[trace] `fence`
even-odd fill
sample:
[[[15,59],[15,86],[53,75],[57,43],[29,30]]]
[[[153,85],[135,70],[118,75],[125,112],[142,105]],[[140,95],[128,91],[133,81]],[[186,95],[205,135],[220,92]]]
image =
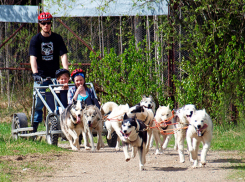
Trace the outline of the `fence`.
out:
[[[151,51],[150,58],[155,58],[156,62],[155,69],[160,69],[159,71],[162,82],[161,84],[167,85],[173,87],[171,74],[178,74],[174,65],[174,61],[179,61],[182,55],[178,51],[179,43],[172,44],[172,49],[168,52],[165,48],[170,45],[163,39],[164,35],[158,28],[168,17],[166,16],[145,16],[139,17],[133,16],[125,17],[84,17],[54,18],[52,25],[52,31],[61,34],[68,49],[68,59],[70,63],[88,63],[83,68],[87,68],[90,62],[89,56],[91,51],[100,52],[99,56],[103,58],[105,51],[109,52],[112,47],[119,56],[127,47],[125,43],[130,40],[127,35],[134,35],[136,43],[146,40],[146,49],[152,49]],[[21,30],[0,49],[0,83],[1,93],[9,92],[11,83],[16,84],[12,79],[13,77],[19,78],[20,74],[24,80],[20,84],[24,85],[31,82],[31,73],[29,64],[29,58],[28,54],[29,50],[29,44],[31,39],[38,31],[38,24],[25,24]],[[0,42],[3,42],[15,32],[21,25],[17,23],[0,23]],[[64,26],[65,25],[70,28],[68,29]],[[158,44],[153,44],[154,42],[158,42]],[[82,38],[82,42],[78,40]],[[70,31],[71,29],[75,34]],[[85,41],[87,45],[84,44]]]

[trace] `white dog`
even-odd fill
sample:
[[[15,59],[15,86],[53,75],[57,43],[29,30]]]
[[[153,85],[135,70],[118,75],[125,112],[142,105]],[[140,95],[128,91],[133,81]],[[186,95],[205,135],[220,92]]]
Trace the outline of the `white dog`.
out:
[[[193,115],[190,120],[190,124],[187,131],[187,142],[189,151],[192,155],[192,160],[193,158],[194,162],[193,168],[196,168],[198,165],[198,153],[200,142],[204,143],[203,144],[203,148],[201,154],[201,166],[205,166],[206,164],[206,156],[209,149],[211,145],[212,135],[213,129],[213,125],[212,121],[210,117],[206,112],[204,108],[203,110],[197,110]]]
[[[163,153],[163,149],[166,149],[169,142],[171,138],[172,134],[168,134],[164,135],[161,134],[161,132],[166,133],[171,133],[172,128],[173,130],[173,124],[172,126],[173,120],[173,115],[170,109],[169,110],[169,105],[167,106],[159,106],[159,107],[156,112],[155,118],[155,122],[153,122],[153,128],[152,130],[156,145],[156,155],[161,154]],[[163,137],[163,142],[160,137],[162,135]],[[163,130],[171,130],[169,131],[163,132],[165,131]],[[159,148],[159,143],[160,145],[160,151]]]
[[[83,110],[83,116],[84,132],[87,133],[88,133],[92,147],[92,151],[95,151],[94,143],[93,138],[92,130],[95,129],[93,130],[97,131],[97,141],[98,139],[97,146],[97,150],[98,150],[102,147],[103,149],[104,145],[102,138],[102,132],[103,126],[102,117],[101,113],[99,109],[96,105],[86,105],[84,109]]]
[[[189,125],[190,121],[190,119],[195,112],[196,110],[195,105],[191,104],[188,104],[177,110],[175,114],[174,119],[176,123],[175,138],[175,146],[174,148],[179,151],[180,162],[183,163],[185,162],[184,151],[184,143],[186,136],[187,129]],[[190,153],[190,159],[192,162],[192,158]]]
[[[126,113],[129,111],[129,105],[127,104],[123,105],[119,105],[118,107],[114,107],[114,109],[112,111],[105,120],[105,125],[107,129],[108,133],[107,135],[107,139],[111,140],[111,134],[115,131],[118,136],[117,139],[117,143],[115,149],[117,150],[121,149],[119,148],[120,144],[120,139],[124,138],[123,137],[121,131],[121,127],[124,115]]]
[[[151,142],[152,133],[152,129],[149,127],[152,127],[153,123],[154,116],[155,112],[155,103],[152,96],[147,97],[144,95],[141,100],[139,105],[138,105],[131,107],[128,113],[128,116],[131,117],[132,117],[132,114],[135,114],[137,119],[138,119],[144,122],[144,124],[148,127],[147,130],[147,140],[146,151],[148,154],[150,144]]]
[[[65,109],[60,116],[60,122],[62,131],[70,143],[71,148],[76,151],[79,150],[80,150],[79,139],[79,135],[85,132],[83,132],[84,128],[82,120],[82,102],[80,101],[75,101]],[[85,147],[88,146],[87,142],[86,135],[84,135]]]

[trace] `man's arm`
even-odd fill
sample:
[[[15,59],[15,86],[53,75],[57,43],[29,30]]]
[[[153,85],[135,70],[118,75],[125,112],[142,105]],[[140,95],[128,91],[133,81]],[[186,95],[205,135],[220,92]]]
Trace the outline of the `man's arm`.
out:
[[[31,67],[33,74],[38,73],[37,64],[37,60],[36,62],[37,58],[38,57],[32,56],[30,56],[30,61]]]
[[[63,54],[61,57],[62,64],[63,68],[69,70],[68,67],[68,59],[67,54]]]

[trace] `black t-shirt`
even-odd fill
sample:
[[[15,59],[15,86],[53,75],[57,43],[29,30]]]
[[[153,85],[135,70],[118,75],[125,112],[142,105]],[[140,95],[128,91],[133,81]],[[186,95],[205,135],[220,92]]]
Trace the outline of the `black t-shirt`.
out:
[[[61,36],[58,34],[52,32],[50,36],[49,37],[45,37],[41,35],[41,33],[36,34],[38,35],[33,36],[30,43],[29,52],[29,56],[33,56],[37,57],[37,63],[38,71],[39,75],[43,77],[43,78],[50,77],[55,78],[55,71],[59,69],[60,67],[59,61],[59,57],[68,52],[63,40]]]

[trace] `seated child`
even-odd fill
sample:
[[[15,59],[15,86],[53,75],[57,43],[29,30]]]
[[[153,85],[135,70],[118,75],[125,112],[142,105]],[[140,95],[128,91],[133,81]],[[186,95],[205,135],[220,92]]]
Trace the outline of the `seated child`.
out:
[[[64,69],[58,69],[60,70],[56,70],[55,76],[58,83],[59,84],[63,84],[63,86],[53,88],[55,89],[53,90],[67,90],[69,89],[68,84],[70,76],[70,72],[68,70]]]
[[[61,90],[68,90],[69,88],[68,84],[69,82],[70,76],[70,72],[68,70],[64,69],[60,69],[56,71],[55,75],[57,82],[57,84],[63,84],[63,86],[55,87],[54,88],[54,89],[56,93],[60,93]],[[56,109],[60,111],[58,112],[61,113],[63,111],[61,106]],[[66,107],[67,107],[67,103],[63,103],[63,106]],[[66,94],[65,99],[66,101],[67,96],[67,92],[62,94]],[[61,95],[60,97],[62,97]]]
[[[68,104],[72,104],[73,100],[84,100],[87,105],[96,105],[99,109],[100,107],[98,100],[95,97],[93,92],[86,86],[85,81],[85,73],[82,69],[78,68],[80,69],[76,69],[71,73],[71,77],[73,81],[75,84],[75,86],[69,88],[67,98],[68,96]]]

